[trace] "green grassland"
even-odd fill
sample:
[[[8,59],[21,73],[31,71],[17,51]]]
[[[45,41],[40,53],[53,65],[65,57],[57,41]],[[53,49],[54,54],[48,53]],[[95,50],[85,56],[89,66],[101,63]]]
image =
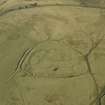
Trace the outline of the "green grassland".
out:
[[[104,105],[105,101],[104,97],[105,77],[105,14],[105,9],[104,0],[92,0],[94,1],[89,0],[85,1],[86,0],[42,0],[1,0],[0,3],[0,105]]]

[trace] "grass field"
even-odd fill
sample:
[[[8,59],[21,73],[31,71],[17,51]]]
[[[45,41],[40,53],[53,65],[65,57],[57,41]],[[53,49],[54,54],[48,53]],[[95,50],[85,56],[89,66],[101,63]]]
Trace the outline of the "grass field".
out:
[[[104,98],[105,76],[105,65],[104,67],[105,59],[105,34],[105,20],[104,1],[100,0],[100,2],[96,0],[91,1],[87,0],[87,2],[83,0],[42,0],[1,0],[0,3],[0,105],[104,105]],[[101,104],[98,103],[102,100]]]

